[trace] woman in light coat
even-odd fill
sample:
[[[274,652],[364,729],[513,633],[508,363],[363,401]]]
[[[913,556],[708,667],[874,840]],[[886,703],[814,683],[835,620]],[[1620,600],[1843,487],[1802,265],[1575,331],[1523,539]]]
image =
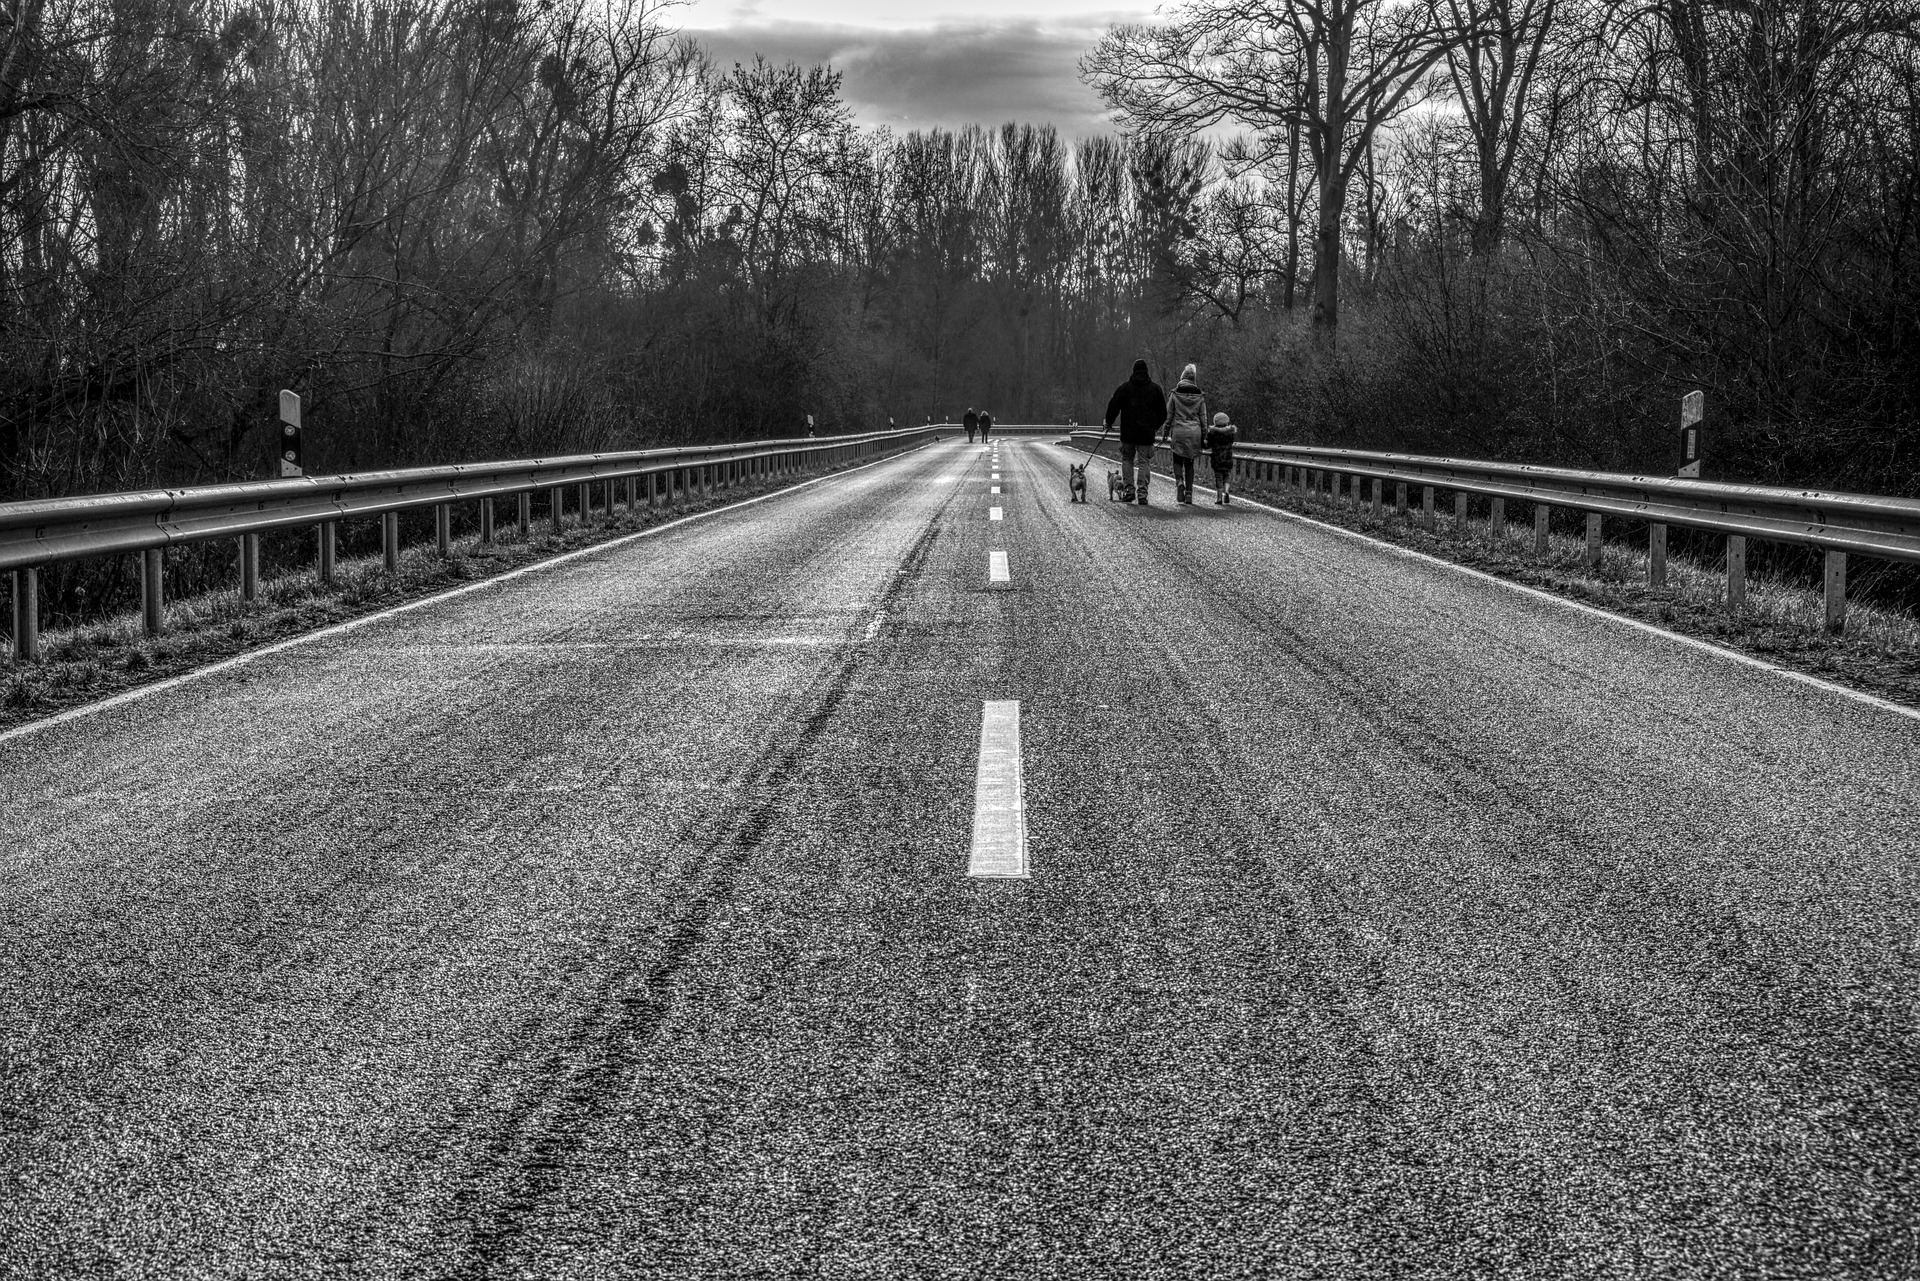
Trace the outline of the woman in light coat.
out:
[[[1196,458],[1204,451],[1205,430],[1209,421],[1204,394],[1198,386],[1196,365],[1190,363],[1184,367],[1180,381],[1169,395],[1167,407],[1167,438],[1173,458],[1177,502],[1191,505]]]

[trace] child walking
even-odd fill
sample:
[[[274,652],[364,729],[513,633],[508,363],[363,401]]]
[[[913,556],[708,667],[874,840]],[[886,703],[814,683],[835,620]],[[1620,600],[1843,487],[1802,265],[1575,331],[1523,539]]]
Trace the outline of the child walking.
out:
[[[1237,433],[1227,414],[1221,411],[1213,415],[1212,422],[1205,433],[1204,447],[1209,454],[1215,481],[1215,505],[1230,504],[1230,478],[1233,465],[1233,449]]]

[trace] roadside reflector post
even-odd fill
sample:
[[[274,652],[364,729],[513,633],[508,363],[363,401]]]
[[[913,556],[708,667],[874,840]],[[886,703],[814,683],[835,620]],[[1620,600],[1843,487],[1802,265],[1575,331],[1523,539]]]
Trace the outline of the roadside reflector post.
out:
[[[142,615],[145,633],[149,636],[160,635],[164,625],[164,558],[162,549],[152,548],[142,551],[141,566]]]
[[[1651,587],[1662,587],[1666,585],[1667,577],[1666,570],[1667,526],[1660,522],[1654,522],[1649,524],[1649,536],[1648,540],[1649,554],[1648,580]]]
[[[480,539],[483,544],[492,544],[495,538],[495,509],[493,496],[481,498],[479,507]]]
[[[1536,502],[1534,506],[1534,553],[1539,556],[1546,556],[1550,546],[1549,535],[1551,508],[1549,504]]]
[[[1746,590],[1746,537],[1739,535],[1729,535],[1726,540],[1726,606],[1731,611],[1738,611],[1744,608]]]
[[[1437,529],[1436,507],[1436,492],[1434,486],[1422,486],[1423,523],[1426,530],[1431,533]]]
[[[1702,463],[1701,422],[1704,416],[1704,393],[1697,390],[1687,394],[1682,400],[1679,440],[1679,466],[1676,474],[1679,478],[1700,479]]]
[[[32,566],[11,571],[12,609],[12,654],[17,662],[37,661],[39,654],[39,631],[37,569]]]
[[[400,536],[399,531],[399,512],[389,511],[382,514],[382,537],[385,568],[389,572],[395,572],[399,567]]]
[[[304,476],[301,438],[302,418],[300,396],[290,390],[282,390],[279,395],[281,427],[281,438],[279,456],[279,474],[281,478],[294,478]]]
[[[1504,497],[1495,496],[1490,499],[1490,507],[1488,531],[1488,542],[1495,544],[1501,543],[1505,536]]]
[[[317,531],[317,577],[321,585],[331,587],[335,584],[336,570],[337,522],[327,521],[320,524]]]
[[[560,532],[564,526],[564,489],[560,487],[554,487],[549,490],[551,528],[555,533]]]
[[[1454,533],[1456,537],[1464,538],[1470,533],[1468,504],[1469,496],[1465,491],[1455,491],[1455,509],[1454,513],[1455,525]]]
[[[1825,627],[1828,633],[1837,635],[1844,632],[1846,616],[1846,591],[1847,555],[1844,551],[1826,550],[1824,560]]]
[[[1597,512],[1587,512],[1586,517],[1586,565],[1589,571],[1598,571],[1602,558],[1602,515]]]
[[[251,603],[257,599],[259,590],[260,556],[260,537],[256,532],[241,535],[239,543],[241,588],[240,592],[243,602]]]
[[[530,537],[532,524],[531,493],[524,490],[516,495],[516,518],[519,537],[524,538]]]

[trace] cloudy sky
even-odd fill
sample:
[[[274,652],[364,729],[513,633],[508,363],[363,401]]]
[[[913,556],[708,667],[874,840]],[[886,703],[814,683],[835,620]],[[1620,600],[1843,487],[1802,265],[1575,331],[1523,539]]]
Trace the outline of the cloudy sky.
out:
[[[899,130],[1014,120],[1052,124],[1069,137],[1113,131],[1094,92],[1078,79],[1077,62],[1111,23],[1151,18],[1155,0],[798,0],[694,0],[669,12],[668,20],[702,41],[722,68],[760,53],[773,61],[827,62],[844,73],[844,92],[861,123]]]

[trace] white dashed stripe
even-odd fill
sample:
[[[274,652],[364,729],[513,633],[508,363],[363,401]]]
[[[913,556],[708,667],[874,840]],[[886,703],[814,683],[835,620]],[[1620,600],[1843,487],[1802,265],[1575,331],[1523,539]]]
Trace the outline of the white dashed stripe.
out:
[[[992,506],[989,511],[989,521],[1003,521],[1003,508],[1000,506]]]
[[[1003,583],[1010,582],[1009,566],[1007,552],[1003,550],[991,550],[989,562],[990,583]]]
[[[986,701],[983,708],[976,780],[976,804],[967,874],[972,877],[1028,878],[1020,733],[1020,704],[1018,700]]]
[[[990,486],[990,494],[1001,494],[1001,487],[997,485]]]

